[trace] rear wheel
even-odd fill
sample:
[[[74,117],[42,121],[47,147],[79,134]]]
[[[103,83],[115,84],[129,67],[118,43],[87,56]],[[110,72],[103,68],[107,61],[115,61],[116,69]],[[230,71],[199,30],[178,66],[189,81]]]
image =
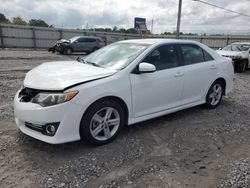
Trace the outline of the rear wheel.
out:
[[[90,106],[83,117],[81,122],[80,131],[81,137],[88,142],[97,145],[102,145],[112,141],[118,134],[122,127],[123,127],[125,121],[124,117],[125,118],[123,110],[119,104],[112,100],[106,99],[97,102]]]
[[[220,104],[223,94],[223,85],[221,81],[218,80],[214,82],[210,88],[206,96],[206,101],[205,106],[210,109],[214,109],[215,108]]]

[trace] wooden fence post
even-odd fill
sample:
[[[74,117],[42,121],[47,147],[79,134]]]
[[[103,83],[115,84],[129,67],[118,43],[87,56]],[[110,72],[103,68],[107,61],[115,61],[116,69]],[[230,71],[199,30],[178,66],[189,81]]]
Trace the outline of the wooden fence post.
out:
[[[4,49],[4,37],[2,29],[2,25],[0,25],[0,36],[1,44],[1,48]]]
[[[36,49],[37,48],[36,41],[35,28],[30,29],[32,30],[32,36],[33,44],[33,48]]]

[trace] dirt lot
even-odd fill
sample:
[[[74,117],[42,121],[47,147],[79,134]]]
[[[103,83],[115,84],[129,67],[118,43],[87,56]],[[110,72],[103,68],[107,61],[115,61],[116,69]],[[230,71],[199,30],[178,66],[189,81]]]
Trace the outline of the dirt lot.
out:
[[[98,147],[90,146],[79,142],[57,145],[50,145],[24,135],[17,130],[14,122],[12,102],[14,95],[21,85],[27,71],[43,62],[57,60],[73,59],[77,56],[65,56],[50,54],[45,51],[19,51],[1,50],[0,55],[0,187],[88,187],[166,187],[195,187],[199,188],[214,187],[250,187],[250,71],[236,75],[234,91],[228,96],[224,98],[221,105],[216,110],[208,110],[201,107],[197,107],[158,118],[132,126],[126,127],[115,141],[107,145]]]

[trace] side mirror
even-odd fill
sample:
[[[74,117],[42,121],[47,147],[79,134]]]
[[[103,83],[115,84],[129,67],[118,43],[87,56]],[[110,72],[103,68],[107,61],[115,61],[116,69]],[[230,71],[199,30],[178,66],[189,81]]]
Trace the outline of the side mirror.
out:
[[[144,62],[143,62],[139,64],[139,73],[151,73],[156,71],[156,67],[152,64]]]

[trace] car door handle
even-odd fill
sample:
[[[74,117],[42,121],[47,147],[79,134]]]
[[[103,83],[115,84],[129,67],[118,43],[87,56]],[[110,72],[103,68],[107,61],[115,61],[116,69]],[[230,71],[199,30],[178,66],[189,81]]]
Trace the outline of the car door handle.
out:
[[[211,69],[216,69],[216,66],[215,65],[211,65],[210,68]]]
[[[184,73],[182,72],[177,72],[175,75],[175,77],[180,77],[184,75]]]

